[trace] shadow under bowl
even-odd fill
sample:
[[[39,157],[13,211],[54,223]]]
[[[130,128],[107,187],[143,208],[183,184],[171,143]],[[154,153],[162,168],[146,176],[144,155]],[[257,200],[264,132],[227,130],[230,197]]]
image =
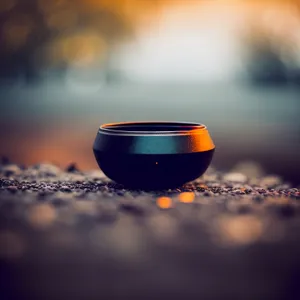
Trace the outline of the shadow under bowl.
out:
[[[136,122],[132,123],[123,123],[105,124],[100,127],[95,140],[93,150],[99,166],[106,176],[118,183],[122,184],[126,187],[140,189],[161,189],[178,187],[201,176],[207,169],[211,162],[215,147],[212,141],[205,125],[194,123],[168,122]]]

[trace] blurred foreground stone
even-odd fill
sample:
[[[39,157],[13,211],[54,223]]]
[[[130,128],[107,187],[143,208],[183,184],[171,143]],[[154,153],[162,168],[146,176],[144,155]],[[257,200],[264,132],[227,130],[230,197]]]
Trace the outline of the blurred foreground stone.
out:
[[[71,165],[65,171],[51,164],[40,164],[26,168],[7,163],[0,167],[0,299],[170,299],[300,299],[300,290],[298,286],[300,278],[300,190],[282,182],[278,176],[264,174],[258,166],[247,167],[249,172],[242,172],[248,164],[242,164],[227,174],[211,169],[201,178],[178,189],[157,191],[127,190],[121,185],[110,182],[101,171],[81,172],[75,164]]]

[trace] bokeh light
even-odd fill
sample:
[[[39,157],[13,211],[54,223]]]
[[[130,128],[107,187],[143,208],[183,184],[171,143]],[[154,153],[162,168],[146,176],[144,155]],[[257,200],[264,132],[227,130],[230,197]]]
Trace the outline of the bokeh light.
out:
[[[253,216],[233,216],[235,217],[227,216],[223,216],[217,219],[217,225],[219,232],[220,236],[219,236],[221,243],[224,243],[224,245],[234,246],[235,245],[248,245],[253,243],[259,240],[263,233],[264,225],[262,221],[259,217]]]
[[[34,227],[38,229],[43,229],[49,227],[54,222],[57,217],[56,213],[53,207],[49,204],[41,204],[34,206],[29,210],[28,219],[29,223]]]
[[[173,202],[171,198],[169,197],[162,196],[164,197],[159,197],[156,202],[158,207],[162,209],[168,209],[172,207]]]
[[[185,203],[192,203],[194,201],[195,197],[195,196],[194,192],[182,192],[184,193],[180,193],[178,197],[179,197],[180,202]]]

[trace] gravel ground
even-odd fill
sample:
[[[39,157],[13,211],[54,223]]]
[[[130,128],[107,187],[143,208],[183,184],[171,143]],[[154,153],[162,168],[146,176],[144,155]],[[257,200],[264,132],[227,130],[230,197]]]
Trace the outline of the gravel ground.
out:
[[[0,173],[0,299],[13,299],[201,299],[300,299],[300,189],[285,183],[277,176],[264,176],[251,165],[243,170],[226,173],[216,171],[212,168],[201,178],[178,189],[157,191],[128,190],[117,184],[110,182],[100,171],[80,172],[73,163],[65,171],[51,164],[41,164],[26,168],[12,164],[3,158]]]

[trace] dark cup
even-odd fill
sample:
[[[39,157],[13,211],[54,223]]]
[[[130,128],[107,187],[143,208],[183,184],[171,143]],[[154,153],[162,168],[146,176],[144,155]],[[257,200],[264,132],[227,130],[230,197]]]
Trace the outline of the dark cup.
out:
[[[135,122],[133,123],[121,123],[105,124],[100,127],[95,140],[93,148],[95,156],[99,166],[108,178],[129,188],[146,189],[161,189],[178,187],[201,176],[207,169],[212,159],[215,147],[211,138],[205,125],[194,123],[168,122]]]

